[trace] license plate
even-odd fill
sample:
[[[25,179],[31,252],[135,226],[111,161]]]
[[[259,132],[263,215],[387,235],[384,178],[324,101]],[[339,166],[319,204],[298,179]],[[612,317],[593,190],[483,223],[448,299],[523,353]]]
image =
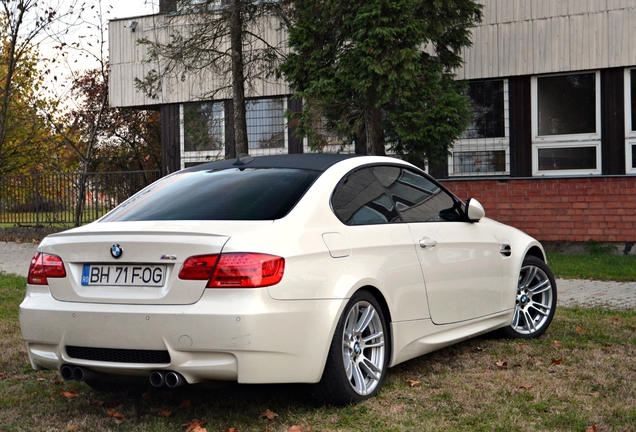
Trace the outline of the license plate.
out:
[[[83,285],[134,286],[147,286],[158,287],[163,285],[166,271],[166,265],[96,265],[84,264],[83,269],[81,283]]]

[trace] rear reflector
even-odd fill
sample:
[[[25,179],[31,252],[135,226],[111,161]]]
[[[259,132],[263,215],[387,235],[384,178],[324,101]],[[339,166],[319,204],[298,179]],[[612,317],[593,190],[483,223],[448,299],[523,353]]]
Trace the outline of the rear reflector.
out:
[[[35,285],[47,285],[48,281],[47,278],[62,278],[66,277],[66,273],[62,259],[59,256],[37,252],[33,258],[30,265],[27,283]]]
[[[280,282],[284,273],[284,258],[265,254],[251,253],[231,253],[231,254],[196,256],[188,258],[185,262],[179,274],[179,279],[192,280],[208,280],[206,288],[254,288],[274,285]]]

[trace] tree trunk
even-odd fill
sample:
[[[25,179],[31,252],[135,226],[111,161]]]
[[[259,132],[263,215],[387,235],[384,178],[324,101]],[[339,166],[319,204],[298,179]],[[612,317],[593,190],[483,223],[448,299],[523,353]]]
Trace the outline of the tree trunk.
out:
[[[230,33],[232,73],[232,80],[234,132],[236,154],[249,153],[247,131],[246,112],[244,82],[245,80],[243,59],[242,32],[241,0],[231,0]]]
[[[382,156],[386,155],[385,150],[385,137],[382,125],[382,110],[376,107],[372,107],[365,112],[365,128],[367,140],[367,154]]]

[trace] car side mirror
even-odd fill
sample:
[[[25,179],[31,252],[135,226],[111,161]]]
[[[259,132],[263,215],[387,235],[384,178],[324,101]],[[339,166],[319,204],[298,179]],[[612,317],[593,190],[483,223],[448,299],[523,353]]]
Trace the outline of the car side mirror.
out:
[[[485,211],[482,205],[476,199],[468,198],[466,205],[466,213],[467,217],[470,222],[477,222],[482,219],[485,215]]]

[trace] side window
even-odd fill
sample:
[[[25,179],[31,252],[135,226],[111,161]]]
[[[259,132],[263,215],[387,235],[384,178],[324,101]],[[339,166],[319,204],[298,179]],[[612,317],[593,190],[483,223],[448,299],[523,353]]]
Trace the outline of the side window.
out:
[[[398,167],[390,166],[388,167],[373,167],[373,172],[382,184],[389,192],[402,218],[406,222],[463,221],[461,202],[455,199],[451,195],[421,174]]]
[[[393,203],[371,172],[366,168],[349,174],[347,178],[336,187],[332,199],[333,210],[338,218],[344,223],[348,225],[383,224],[401,220]]]

